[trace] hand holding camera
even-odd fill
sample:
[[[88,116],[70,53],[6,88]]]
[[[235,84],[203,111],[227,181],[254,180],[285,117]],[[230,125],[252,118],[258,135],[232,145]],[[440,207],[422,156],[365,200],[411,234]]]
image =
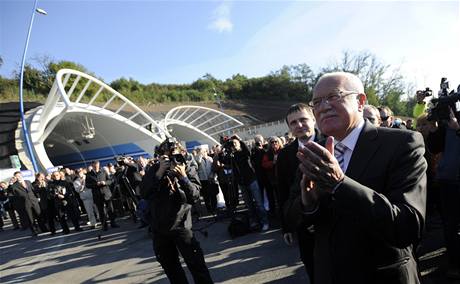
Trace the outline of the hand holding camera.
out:
[[[171,171],[175,176],[179,178],[181,177],[185,177],[187,176],[185,168],[186,168],[184,163],[179,164],[173,163],[171,165]]]
[[[163,155],[159,157],[159,167],[156,173],[157,178],[160,179],[162,178],[165,173],[170,167],[171,162],[170,164],[169,156],[167,155]]]

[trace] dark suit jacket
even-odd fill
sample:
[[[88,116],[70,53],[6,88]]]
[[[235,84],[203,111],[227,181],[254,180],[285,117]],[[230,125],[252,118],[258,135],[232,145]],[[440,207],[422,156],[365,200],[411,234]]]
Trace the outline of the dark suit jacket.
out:
[[[290,190],[296,178],[297,168],[298,170],[299,161],[296,155],[298,151],[299,143],[297,138],[294,141],[287,145],[282,149],[278,155],[276,166],[276,175],[278,184],[277,191],[277,197],[281,212],[284,212],[284,207],[290,196]],[[286,223],[285,219],[281,217],[281,226],[284,233],[293,231]],[[319,133],[315,129],[315,141],[322,137],[320,137]]]
[[[281,212],[283,212],[285,203],[289,199],[290,193],[289,195],[290,189],[295,179],[299,161],[296,156],[296,154],[298,151],[298,138],[291,143],[284,147],[278,155],[276,167],[276,173],[278,182],[277,193],[277,197]],[[281,218],[281,226],[284,233],[293,231],[289,228],[286,223],[285,218]]]
[[[92,170],[86,174],[86,185],[87,187],[92,189],[93,198],[95,202],[103,202],[104,200],[104,192],[109,191],[110,193],[110,189],[109,186],[113,183],[112,179],[108,176],[106,172],[101,169],[96,174],[95,170]],[[98,186],[96,183],[104,181],[105,185]]]
[[[26,185],[25,189],[18,181],[11,185],[11,189],[14,195],[24,204],[26,208],[32,208],[30,207],[40,208],[39,206],[39,202],[33,191],[35,190],[30,182],[31,181],[25,180]]]
[[[312,214],[305,214],[301,208],[299,178],[295,182],[292,189],[292,194],[285,212],[292,227],[302,220],[315,225],[315,283],[352,283],[356,284],[381,283],[419,283],[416,267],[411,248],[420,240],[425,216],[426,190],[426,162],[424,158],[424,145],[422,136],[418,132],[384,128],[377,128],[366,122],[357,142],[347,169],[345,178],[333,196],[329,195],[321,198],[318,210]]]

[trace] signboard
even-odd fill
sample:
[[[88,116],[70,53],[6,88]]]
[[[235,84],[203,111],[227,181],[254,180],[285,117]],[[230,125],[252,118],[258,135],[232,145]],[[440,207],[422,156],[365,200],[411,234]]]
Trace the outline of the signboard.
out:
[[[55,167],[47,168],[47,173],[50,174],[56,171],[58,171],[63,167],[61,166],[57,166]]]
[[[34,181],[35,179],[34,171],[32,170],[25,170],[21,171],[22,176],[25,180]]]
[[[12,167],[12,168],[19,169],[21,168],[21,165],[18,155],[11,155],[10,158],[11,163]]]

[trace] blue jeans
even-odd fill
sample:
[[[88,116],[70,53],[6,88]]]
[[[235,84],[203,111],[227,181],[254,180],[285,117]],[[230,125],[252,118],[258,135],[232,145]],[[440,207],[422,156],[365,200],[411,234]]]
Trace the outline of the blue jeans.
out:
[[[267,213],[263,205],[263,200],[262,193],[260,189],[256,180],[254,180],[251,184],[247,185],[238,185],[243,195],[244,200],[247,205],[250,212],[251,216],[258,216],[259,222],[263,225],[268,224],[268,218]]]

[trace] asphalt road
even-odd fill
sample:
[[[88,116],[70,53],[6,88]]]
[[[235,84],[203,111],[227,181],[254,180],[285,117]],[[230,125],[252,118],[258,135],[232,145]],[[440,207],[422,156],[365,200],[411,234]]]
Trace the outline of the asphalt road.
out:
[[[54,236],[47,234],[40,234],[38,238],[31,238],[28,231],[13,231],[8,221],[0,235],[0,283],[115,283],[169,283],[154,256],[151,240],[145,229],[137,229],[137,225],[127,218],[119,221],[121,227],[103,232],[97,229],[63,235],[59,233]],[[228,220],[220,220],[215,223],[208,220],[202,220],[195,223],[195,228],[207,227],[208,237],[200,232],[195,233],[201,243],[210,272],[216,283],[309,283],[304,268],[298,260],[297,247],[285,245],[281,238],[279,228],[275,227],[264,233],[253,233],[231,240],[227,232]],[[444,277],[446,262],[445,249],[442,244],[442,228],[438,217],[428,219],[428,229],[419,251],[420,264],[423,284],[460,283],[448,280]]]
[[[163,283],[169,283],[155,258],[152,248],[152,242],[145,229],[137,229],[138,224],[134,224],[131,220],[120,220],[121,227],[103,232],[100,241],[98,237],[102,230],[86,230],[82,232],[73,232],[68,235],[57,234],[53,237],[47,233],[40,234],[38,238],[31,238],[28,231],[13,231],[10,226],[6,226],[4,231],[0,233],[0,283]],[[217,222],[201,221],[195,224],[197,228],[208,226],[208,238],[199,232],[196,233],[205,254],[206,261],[215,283],[308,283],[306,273],[298,259],[298,253],[296,247],[287,247],[281,239],[279,229],[273,229],[263,233],[254,233],[231,240],[227,232],[228,219]]]

